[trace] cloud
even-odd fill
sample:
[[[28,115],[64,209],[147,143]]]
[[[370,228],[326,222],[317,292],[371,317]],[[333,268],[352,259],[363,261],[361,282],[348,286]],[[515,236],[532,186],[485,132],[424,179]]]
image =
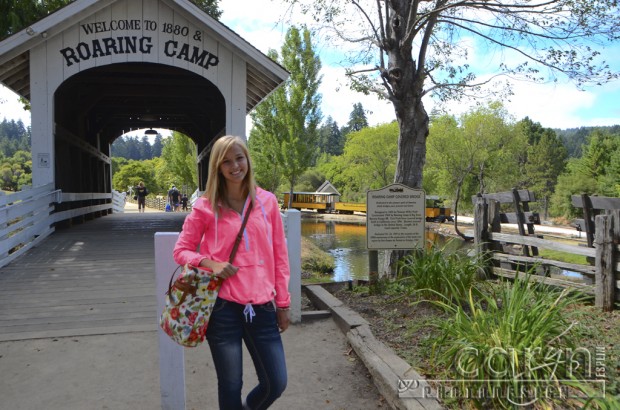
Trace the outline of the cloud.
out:
[[[599,87],[591,87],[581,92],[571,83],[536,84],[529,82],[513,81],[514,95],[504,105],[517,121],[527,116],[545,127],[556,128],[569,128],[583,126],[597,126],[620,124],[620,82],[609,83]],[[349,90],[343,67],[331,62],[340,60],[339,56],[343,56],[343,48],[334,49],[321,41],[315,45],[322,56],[323,68],[321,72],[323,80],[319,91],[322,95],[322,112],[325,119],[329,115],[341,126],[347,124],[354,103],[361,103],[367,113],[367,119],[371,125],[393,121],[395,117],[393,105],[387,101],[378,100],[375,94],[365,95]],[[270,48],[280,51],[288,25],[279,22],[287,17],[287,4],[271,0],[256,0],[245,2],[240,8],[237,0],[221,0],[222,22],[255,47],[266,54]],[[477,47],[473,39],[463,35],[460,45],[469,52],[474,67],[488,74],[493,59],[512,59],[510,54],[484,52],[484,48]],[[30,113],[22,109],[15,94],[0,86],[0,118],[21,119],[26,125],[30,124]],[[428,113],[439,104],[450,114],[459,115],[475,106],[475,101],[464,103],[439,103],[425,96],[424,103]],[[608,47],[604,56],[617,70],[620,65],[620,46],[613,45]],[[307,16],[294,15],[291,19],[296,24],[309,21]],[[250,121],[248,118],[248,134]]]
[[[31,123],[31,116],[30,111],[24,110],[22,105],[18,99],[18,95],[9,89],[3,86],[0,86],[0,120],[6,119],[7,120],[21,120],[28,127]]]
[[[322,83],[319,91],[322,95],[322,109],[324,117],[330,116],[337,122],[340,127],[344,126],[349,120],[349,116],[353,109],[353,105],[360,102],[366,113],[369,124],[374,125],[391,122],[396,118],[393,106],[388,100],[379,100],[375,94],[365,95],[361,93],[350,90],[347,84],[344,72],[344,68],[336,67],[323,67],[321,73],[323,76]]]

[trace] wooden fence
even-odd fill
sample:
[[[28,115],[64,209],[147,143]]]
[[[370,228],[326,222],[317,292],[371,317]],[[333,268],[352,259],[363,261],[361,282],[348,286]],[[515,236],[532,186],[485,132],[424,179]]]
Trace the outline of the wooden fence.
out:
[[[596,215],[594,219],[594,237],[592,241],[593,247],[573,245],[547,239],[535,233],[533,228],[527,232],[521,228],[518,234],[502,233],[500,221],[506,217],[501,215],[499,198],[512,196],[512,192],[475,197],[474,238],[477,251],[489,256],[489,263],[486,268],[487,274],[508,277],[513,277],[519,272],[523,273],[535,267],[538,274],[531,277],[535,280],[553,285],[575,289],[593,295],[595,299],[595,305],[605,311],[613,310],[615,302],[620,300],[618,289],[620,284],[620,264],[615,260],[619,250],[620,230],[620,209],[609,210],[604,214]],[[593,265],[568,263],[538,257],[538,249],[546,249],[584,256],[593,261]],[[550,267],[579,273],[592,280],[581,282],[549,276]],[[516,207],[517,221],[527,221],[525,211]],[[536,249],[532,257],[526,250],[529,248]]]

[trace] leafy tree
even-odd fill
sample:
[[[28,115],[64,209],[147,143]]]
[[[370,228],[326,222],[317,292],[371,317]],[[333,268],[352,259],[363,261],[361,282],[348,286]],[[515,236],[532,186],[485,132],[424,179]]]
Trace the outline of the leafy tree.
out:
[[[337,122],[336,123],[330,115],[326,120],[324,125],[319,128],[319,149],[320,153],[326,153],[330,155],[341,155],[343,151],[345,141],[345,137],[339,128]]]
[[[152,159],[153,157],[152,152],[152,148],[148,138],[145,134],[141,140],[139,148],[140,148],[140,158],[145,159]]]
[[[620,140],[620,134],[613,134],[607,129],[594,129],[588,137],[588,143],[582,147],[583,157],[576,159],[571,159],[568,163],[565,173],[559,176],[554,195],[551,199],[551,211],[553,215],[568,217],[576,216],[576,212],[571,204],[571,195],[576,195],[584,193],[590,195],[615,196],[620,193]]]
[[[185,186],[189,187],[192,192],[198,188],[197,163],[197,152],[195,144],[189,137],[177,132],[173,132],[172,137],[167,139],[164,144],[161,158],[165,165],[159,176],[160,183],[162,182],[168,186],[175,185],[179,188]],[[164,176],[162,181],[162,175]]]
[[[112,181],[113,188],[118,191],[127,191],[128,187],[136,187],[140,181],[144,182],[150,192],[156,192],[152,187],[157,186],[155,175],[155,171],[151,161],[133,161],[133,160],[122,166],[113,176]]]
[[[366,127],[359,131],[350,133],[347,138],[343,155],[334,158],[332,164],[320,166],[319,170],[340,190],[345,200],[356,202],[364,201],[367,190],[380,188],[391,183],[395,167],[396,159],[398,132],[398,125],[394,122],[387,124],[383,124],[373,127]]]
[[[288,182],[289,192],[293,192],[298,179],[306,169],[314,165],[318,149],[318,126],[321,119],[319,86],[321,80],[319,74],[321,63],[313,47],[310,32],[306,29],[301,30],[292,26],[287,32],[281,52],[280,62],[291,74],[285,85],[275,92],[256,108],[251,115],[254,127],[250,137],[250,147],[253,157],[256,155],[257,177],[264,177],[273,184],[277,179],[277,173]],[[277,53],[270,51],[269,55],[277,60]],[[269,169],[261,168],[267,164]],[[292,194],[288,197],[292,202]]]
[[[568,162],[566,168],[566,172],[558,176],[558,180],[554,192],[551,197],[550,206],[550,213],[555,216],[569,218],[577,216],[581,214],[572,206],[571,196],[578,194],[592,194],[596,192],[596,180],[579,171],[578,166],[579,159],[572,158]]]
[[[474,95],[494,79],[478,79],[468,60],[470,50],[462,45],[473,39],[477,49],[491,55],[496,52],[506,54],[508,58],[498,58],[497,74],[537,81],[554,80],[558,74],[575,81],[577,85],[598,84],[618,78],[618,74],[607,67],[593,44],[617,41],[620,36],[617,0],[595,0],[585,1],[563,0],[534,1],[524,0],[503,1],[455,0],[422,1],[418,0],[390,0],[383,2],[345,2],[329,0],[284,0],[289,3],[301,5],[303,10],[312,13],[319,25],[330,25],[335,38],[346,41],[350,46],[360,46],[349,54],[351,67],[347,72],[352,88],[366,93],[373,92],[393,103],[400,130],[397,165],[394,181],[415,188],[421,188],[426,154],[426,140],[429,130],[429,119],[422,100],[425,95],[431,94],[441,101]],[[398,256],[391,255],[388,262],[393,267]],[[342,27],[354,27],[347,32]]]
[[[204,11],[210,16],[217,20],[221,17],[222,12],[219,8],[219,0],[189,0],[191,1]]]
[[[31,185],[32,181],[32,168],[31,153],[28,151],[17,151],[12,157],[3,159],[0,163],[0,189],[7,191],[18,191],[25,185]]]
[[[157,134],[154,140],[154,142],[151,148],[151,152],[153,157],[160,157],[162,152],[163,146],[163,141],[162,143],[163,137],[159,134]]]
[[[467,202],[477,192],[483,193],[512,187],[519,177],[514,173],[518,168],[518,159],[522,156],[520,152],[526,144],[523,133],[512,125],[510,119],[502,105],[498,103],[492,103],[487,106],[473,109],[461,116],[458,121],[453,116],[444,115],[433,120],[428,139],[428,158],[426,174],[431,174],[438,179],[435,183],[441,195],[454,199],[455,229],[458,234],[465,237],[458,229],[458,216],[459,202],[462,198]]]
[[[307,192],[315,192],[323,183],[326,179],[324,175],[319,171],[315,168],[310,169],[303,173],[300,177],[298,183],[295,188],[296,191]]]
[[[30,127],[26,128],[21,120],[16,121],[14,120],[7,121],[5,118],[0,124],[0,153],[5,157],[12,157],[17,151],[21,150],[26,151],[30,150],[31,142],[31,136]]]
[[[111,159],[112,165],[111,163],[112,171],[112,175],[119,171],[121,167],[128,164],[128,160],[126,158],[122,157],[117,157],[113,156]]]
[[[544,128],[538,123],[533,122],[528,118],[523,119],[517,126],[521,126],[528,140],[527,159],[524,165],[524,171],[525,179],[521,187],[532,190],[535,194],[537,199],[537,203],[541,203],[544,208],[544,219],[548,218],[548,207],[551,196],[554,192],[558,177],[564,170],[566,166],[567,157],[567,151],[553,130]]]
[[[251,115],[255,121],[261,121],[262,126],[254,126],[250,132],[248,143],[248,148],[251,153],[257,184],[270,191],[276,193],[281,184],[283,178],[278,153],[277,146],[278,142],[275,137],[274,127],[278,126],[275,122],[275,100],[284,98],[278,94],[282,94],[285,91],[281,87],[272,94],[271,101],[264,101],[257,107]],[[270,113],[274,113],[273,119],[270,119]]]
[[[366,114],[361,103],[354,104],[352,112],[350,113],[349,120],[347,124],[340,132],[345,136],[350,132],[359,131],[368,126],[368,120],[367,122]]]

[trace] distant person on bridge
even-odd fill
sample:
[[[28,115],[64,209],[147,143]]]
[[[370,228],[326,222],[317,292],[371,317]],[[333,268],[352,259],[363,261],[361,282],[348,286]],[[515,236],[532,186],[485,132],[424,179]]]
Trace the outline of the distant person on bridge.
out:
[[[143,182],[141,181],[135,189],[135,193],[137,198],[138,204],[139,212],[144,212],[145,210],[145,201],[147,194],[148,196],[148,191]]]
[[[178,211],[180,203],[180,199],[181,195],[179,191],[174,184],[171,188],[168,192],[168,200],[172,208],[173,213],[174,212]]]
[[[182,210],[183,211],[187,211],[188,209],[188,198],[187,194],[183,194],[181,198]]]
[[[216,141],[211,151],[206,191],[194,204],[191,212],[186,218],[173,252],[175,261],[181,265],[188,264],[209,269],[224,280],[210,318],[206,334],[218,378],[218,397],[220,409],[266,409],[284,392],[287,382],[287,374],[284,351],[280,333],[288,329],[290,298],[288,287],[290,274],[285,234],[276,196],[256,186],[248,150],[243,139],[232,136],[224,136]],[[242,402],[241,392],[243,383],[242,339],[252,358],[258,378],[258,384]],[[228,258],[250,203],[249,218],[235,258],[230,264]]]

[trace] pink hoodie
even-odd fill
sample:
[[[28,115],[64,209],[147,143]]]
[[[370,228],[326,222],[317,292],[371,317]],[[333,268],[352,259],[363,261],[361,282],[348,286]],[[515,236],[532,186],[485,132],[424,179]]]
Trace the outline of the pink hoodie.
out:
[[[276,307],[287,307],[291,304],[288,288],[290,273],[284,228],[276,197],[269,192],[257,187],[256,199],[247,223],[238,251],[232,264],[240,269],[235,275],[225,280],[218,294],[223,299],[241,304],[263,304],[275,299]],[[188,263],[197,266],[204,257],[216,261],[228,261],[234,243],[242,223],[243,216],[228,208],[221,208],[220,216],[216,216],[207,198],[199,198],[193,206],[192,211],[186,218],[173,252],[174,260],[181,265]],[[244,207],[244,215],[249,203],[249,198]]]

